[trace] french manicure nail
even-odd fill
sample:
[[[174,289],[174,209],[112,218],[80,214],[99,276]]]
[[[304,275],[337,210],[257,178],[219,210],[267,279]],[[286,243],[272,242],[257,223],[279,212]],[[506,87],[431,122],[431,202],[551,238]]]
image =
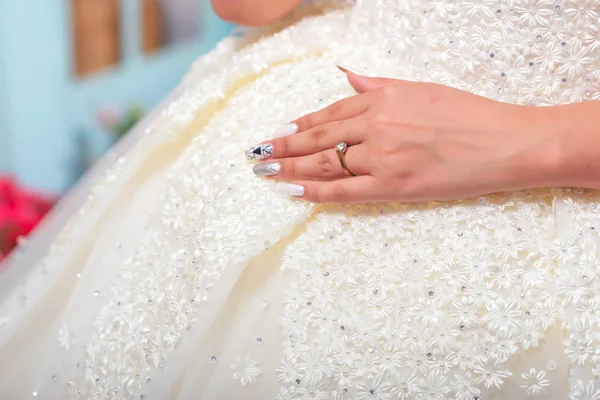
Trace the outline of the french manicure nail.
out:
[[[256,164],[253,168],[253,172],[258,176],[271,176],[279,174],[281,167],[281,163],[273,161],[275,162],[267,162]]]
[[[282,137],[294,134],[298,132],[298,125],[294,123],[290,123],[283,126],[279,128],[273,132],[272,136],[276,138],[278,137]]]
[[[246,152],[246,158],[249,160],[261,160],[272,156],[273,152],[273,145],[269,143],[259,145],[249,148]]]
[[[283,183],[277,183],[277,188],[279,192],[290,196],[299,197],[304,195],[304,187],[300,185],[295,184]]]

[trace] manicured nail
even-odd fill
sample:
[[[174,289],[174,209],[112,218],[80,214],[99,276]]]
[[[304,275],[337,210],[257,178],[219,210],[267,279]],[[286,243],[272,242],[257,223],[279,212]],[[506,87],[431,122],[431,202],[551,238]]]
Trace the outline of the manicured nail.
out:
[[[348,67],[343,65],[343,64],[338,63],[337,65],[336,63],[336,67],[343,72],[346,73],[350,72],[357,75],[361,75],[359,74]]]
[[[299,197],[304,195],[304,187],[300,185],[295,184],[283,183],[277,183],[277,188],[279,192],[290,196]]]
[[[294,123],[290,123],[283,126],[279,128],[273,132],[272,136],[276,138],[278,137],[282,137],[294,134],[298,132],[298,125]]]
[[[246,152],[246,158],[249,160],[261,160],[272,156],[273,152],[273,145],[269,143],[259,145],[249,148]]]
[[[273,161],[275,162],[267,162],[256,164],[253,168],[253,172],[258,176],[271,176],[279,174],[281,167],[281,163]]]

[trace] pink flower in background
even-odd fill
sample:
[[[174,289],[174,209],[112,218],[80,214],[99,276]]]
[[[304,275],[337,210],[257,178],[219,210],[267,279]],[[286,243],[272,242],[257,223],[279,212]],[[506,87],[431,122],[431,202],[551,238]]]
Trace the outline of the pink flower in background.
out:
[[[111,129],[115,126],[119,124],[122,118],[122,112],[118,108],[110,107],[100,109],[97,113],[97,120],[99,125],[107,129]]]
[[[19,237],[27,236],[35,227],[52,207],[55,201],[52,199],[34,191],[28,190],[18,186],[12,178],[7,176],[0,176],[0,261],[17,245]]]
[[[122,109],[111,107],[106,107],[99,110],[96,115],[98,124],[105,130],[111,133],[114,139],[116,140],[127,133],[142,117],[144,112],[141,107],[135,105]]]

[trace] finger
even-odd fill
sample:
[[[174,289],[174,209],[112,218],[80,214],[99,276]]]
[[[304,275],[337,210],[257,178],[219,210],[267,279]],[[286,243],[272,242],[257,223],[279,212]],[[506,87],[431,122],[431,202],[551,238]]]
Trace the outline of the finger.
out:
[[[366,119],[360,117],[347,120],[332,122],[324,124],[301,133],[273,139],[250,148],[246,151],[246,155],[249,160],[277,159],[303,156],[334,148],[336,144],[342,141],[346,142],[349,146],[361,143],[366,134],[367,125]]]
[[[350,97],[340,100],[318,111],[306,115],[292,122],[298,127],[298,132],[302,132],[330,122],[345,120],[353,118],[358,116],[365,112],[369,107],[370,103],[370,96],[365,96],[355,95]]]
[[[358,176],[345,179],[341,179],[332,181],[296,181],[293,183],[282,183],[278,184],[279,191],[285,194],[307,200],[316,203],[354,203],[380,201],[383,195],[383,191],[376,179],[370,176]]]
[[[346,175],[335,150],[330,149],[328,150],[306,156],[293,158],[281,159],[281,172],[276,178],[289,181],[309,179],[318,180],[328,180],[344,178]],[[370,171],[368,163],[368,157],[365,146],[358,145],[349,147],[345,155],[345,159],[349,171],[356,175],[368,175]]]
[[[338,68],[343,71],[346,75],[349,82],[358,93],[360,94],[372,91],[387,85],[397,84],[403,82],[402,80],[393,79],[387,78],[377,78],[367,77],[356,73],[349,69],[338,64]]]
[[[402,81],[393,79],[383,78],[375,78],[367,77],[348,72],[347,74],[347,78],[349,82],[355,90],[359,93],[364,93],[373,91],[382,87],[402,82]]]
[[[298,180],[329,180],[342,178],[346,176],[335,150],[332,149],[310,155],[301,157],[282,159],[256,164],[253,169],[254,173],[259,176],[265,176],[287,181]],[[369,173],[367,152],[364,146],[359,145],[349,147],[346,153],[346,162],[349,170],[356,175],[368,175]]]
[[[272,150],[273,158],[283,158],[305,156],[334,148],[339,142],[346,142],[348,146],[358,145],[363,141],[366,136],[367,126],[365,119],[360,117],[352,119],[327,123],[297,134],[276,139],[271,142],[273,146]]]

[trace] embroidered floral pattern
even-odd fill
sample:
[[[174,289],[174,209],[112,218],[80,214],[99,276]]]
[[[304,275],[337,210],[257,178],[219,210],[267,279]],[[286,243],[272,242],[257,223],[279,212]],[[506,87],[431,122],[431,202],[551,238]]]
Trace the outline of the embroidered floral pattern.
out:
[[[238,359],[236,363],[230,367],[233,369],[233,379],[239,381],[242,386],[249,384],[254,384],[256,381],[256,377],[260,374],[260,370],[258,366],[256,361],[250,359],[248,355],[243,359]]]
[[[537,371],[532,367],[529,372],[521,375],[523,382],[520,386],[526,390],[527,396],[533,396],[547,393],[547,390],[550,385],[549,381],[546,377],[545,371]]]
[[[289,339],[284,349],[280,382],[291,390],[300,386],[326,384],[352,398],[384,398],[389,395],[405,398],[494,398],[493,393],[515,378],[510,359],[525,356],[527,349],[538,347],[548,328],[567,318],[564,310],[578,304],[582,311],[596,305],[600,284],[595,260],[598,238],[594,228],[579,232],[579,241],[547,236],[557,218],[548,193],[540,191],[485,198],[465,203],[420,206],[384,205],[353,207],[328,206],[322,209],[315,223],[284,253],[282,268],[306,276],[306,249],[333,247],[337,252],[324,257],[313,255],[319,267],[308,279],[299,278],[286,292],[283,335]],[[569,313],[574,323],[566,323],[570,333],[565,341],[565,353],[573,365],[591,369],[590,362],[596,362],[595,350],[600,343],[598,320],[592,322],[581,313]],[[519,374],[522,397],[546,394],[551,382],[545,370],[531,369]],[[566,192],[560,192],[561,204],[581,204]],[[596,215],[588,214],[589,219],[580,221],[588,226],[597,224],[600,220]],[[322,273],[343,267],[344,274]],[[576,386],[586,397],[592,389]],[[319,354],[318,370],[310,357]],[[554,370],[554,362],[550,360],[547,367]],[[589,270],[577,266],[595,265]],[[586,214],[579,209],[577,216],[582,217]]]

